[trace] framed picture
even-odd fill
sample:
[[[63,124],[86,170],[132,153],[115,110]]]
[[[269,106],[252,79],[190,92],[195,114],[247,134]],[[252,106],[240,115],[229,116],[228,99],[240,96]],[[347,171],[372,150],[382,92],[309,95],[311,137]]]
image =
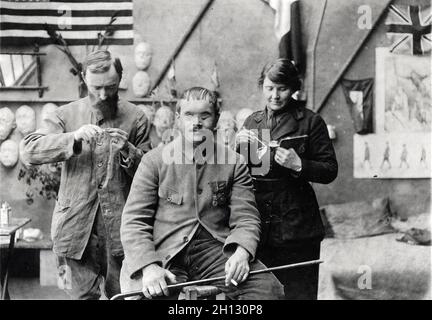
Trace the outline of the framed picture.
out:
[[[432,128],[431,124],[432,120],[431,115],[432,111],[431,96],[431,57],[428,55],[421,56],[396,54],[390,53],[388,48],[376,48],[376,90],[375,113],[375,133],[421,132],[430,132]]]
[[[354,135],[353,148],[354,146],[354,178],[429,178],[432,176],[431,163],[431,133],[397,133],[358,135]]]

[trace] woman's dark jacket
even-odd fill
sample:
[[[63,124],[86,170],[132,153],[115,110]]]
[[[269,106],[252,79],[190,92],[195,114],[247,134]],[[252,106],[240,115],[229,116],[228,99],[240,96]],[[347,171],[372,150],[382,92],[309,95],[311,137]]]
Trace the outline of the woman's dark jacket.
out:
[[[270,153],[270,169],[264,174],[254,174],[254,170],[250,170],[254,179],[257,204],[261,214],[263,233],[260,240],[263,245],[282,246],[301,240],[321,240],[324,235],[324,229],[319,212],[319,208],[315,194],[309,182],[327,184],[333,181],[337,177],[338,167],[335,152],[324,121],[321,116],[306,108],[302,102],[291,100],[287,106],[277,116],[277,120],[270,132],[271,140],[280,140],[281,138],[308,135],[304,144],[297,151],[302,161],[302,169],[300,173],[281,166],[274,160],[274,148]],[[267,111],[265,109],[254,113],[247,118],[244,125],[245,129],[257,129],[260,139],[266,140],[262,130],[267,128]],[[257,145],[250,144],[246,147],[252,153],[257,150]],[[243,154],[249,151],[240,145],[239,151]],[[250,163],[251,169],[255,166]]]

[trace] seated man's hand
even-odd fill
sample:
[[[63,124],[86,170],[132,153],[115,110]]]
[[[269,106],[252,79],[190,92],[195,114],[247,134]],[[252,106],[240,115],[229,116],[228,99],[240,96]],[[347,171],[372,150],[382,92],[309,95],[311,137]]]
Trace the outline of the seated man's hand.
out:
[[[142,284],[143,286],[142,291],[146,298],[149,299],[156,296],[161,296],[163,295],[168,296],[169,294],[167,286],[167,279],[171,283],[175,283],[176,279],[175,275],[168,270],[163,268],[156,264],[150,264],[142,269]]]
[[[225,271],[226,275],[225,284],[227,287],[231,282],[232,279],[239,284],[247,279],[249,272],[249,263],[250,255],[248,251],[242,247],[238,245],[236,250],[233,254],[228,260],[225,265]]]

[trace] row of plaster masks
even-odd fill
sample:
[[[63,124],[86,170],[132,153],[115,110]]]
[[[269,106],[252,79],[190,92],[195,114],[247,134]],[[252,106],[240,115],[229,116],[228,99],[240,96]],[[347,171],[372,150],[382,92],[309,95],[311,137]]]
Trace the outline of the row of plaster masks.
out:
[[[138,71],[134,76],[132,80],[132,86],[133,92],[136,97],[143,97],[147,96],[151,88],[151,81],[149,76],[146,70],[150,67],[152,60],[152,50],[151,46],[147,42],[141,41],[135,46],[134,53],[134,59],[136,67]]]
[[[20,153],[19,150],[24,146],[21,140],[20,146],[13,140],[8,138],[16,127],[23,137],[35,131],[36,129],[36,114],[33,108],[26,105],[22,105],[17,109],[15,114],[7,107],[0,108],[0,139],[1,143],[0,148],[0,163],[5,167],[10,168],[15,166],[18,161]],[[49,114],[55,111],[58,107],[53,103],[47,103],[42,107],[41,118],[42,122],[47,118]]]
[[[235,116],[228,110],[223,110],[220,114],[219,120],[216,128],[218,131],[218,135],[221,137],[222,141],[225,145],[234,149],[235,147],[235,140],[236,132],[242,129],[245,121],[253,112],[253,110],[249,108],[242,108],[237,112]]]
[[[163,104],[163,102],[160,102],[160,106],[156,109],[155,104],[145,104],[147,105],[142,104],[138,105],[144,112],[146,116],[149,121],[156,129],[158,133],[162,134],[164,130],[173,128],[175,123],[175,119],[174,112],[171,107]]]

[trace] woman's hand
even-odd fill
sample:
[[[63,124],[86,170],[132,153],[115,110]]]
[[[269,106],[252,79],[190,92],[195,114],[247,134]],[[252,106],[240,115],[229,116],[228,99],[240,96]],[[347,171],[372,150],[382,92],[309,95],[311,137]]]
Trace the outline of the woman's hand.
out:
[[[243,143],[251,143],[255,141],[256,141],[257,137],[256,135],[253,131],[245,129],[241,129],[237,134],[235,139],[236,145]]]
[[[302,164],[301,159],[295,151],[293,148],[287,149],[289,150],[279,147],[276,149],[275,160],[279,165],[280,165],[286,168],[291,169],[297,172],[301,171],[302,167]]]

